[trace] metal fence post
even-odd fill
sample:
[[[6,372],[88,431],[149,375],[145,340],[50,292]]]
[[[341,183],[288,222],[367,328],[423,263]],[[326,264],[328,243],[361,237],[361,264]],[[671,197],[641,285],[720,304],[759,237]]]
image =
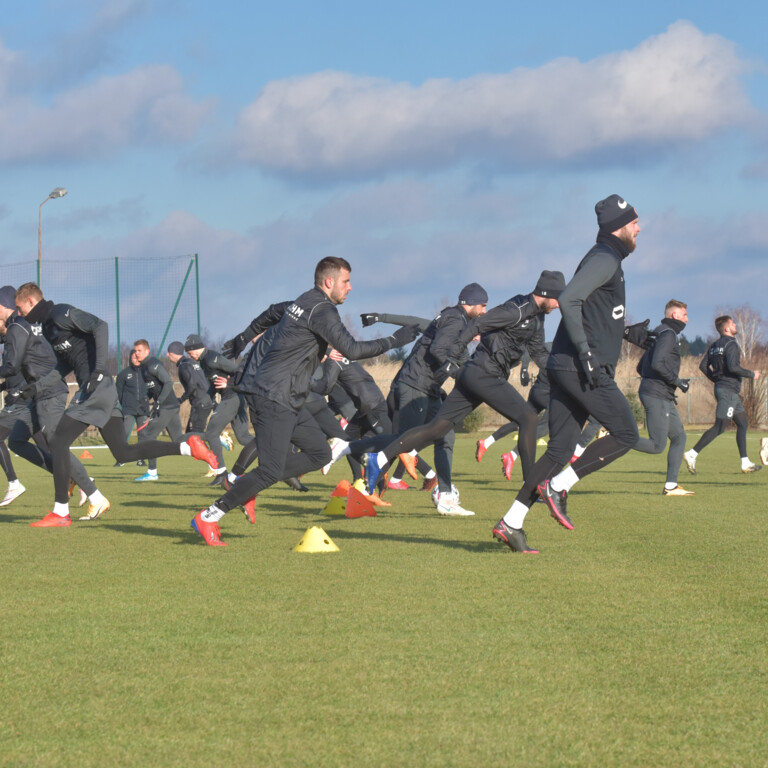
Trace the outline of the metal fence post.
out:
[[[115,262],[115,277],[116,309],[116,337],[117,349],[116,353],[117,363],[117,373],[119,374],[121,370],[121,346],[120,323],[120,302],[119,279],[119,257],[116,256],[114,260]]]

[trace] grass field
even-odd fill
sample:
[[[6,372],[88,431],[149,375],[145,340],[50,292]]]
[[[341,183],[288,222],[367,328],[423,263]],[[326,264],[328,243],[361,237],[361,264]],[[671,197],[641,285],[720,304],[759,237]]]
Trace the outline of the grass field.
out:
[[[697,492],[691,498],[662,498],[665,458],[633,453],[579,484],[568,501],[576,529],[566,532],[537,504],[525,524],[529,539],[543,554],[516,556],[490,538],[492,526],[509,505],[520,482],[519,466],[509,484],[498,469],[502,444],[491,449],[479,466],[474,460],[474,436],[458,436],[454,472],[464,506],[477,512],[473,519],[440,519],[424,492],[389,492],[393,507],[373,518],[349,520],[319,514],[345,466],[306,478],[307,495],[277,487],[260,496],[255,527],[234,511],[221,522],[227,548],[208,548],[188,526],[193,514],[218,495],[206,485],[201,464],[179,457],[160,459],[161,482],[135,485],[138,467],[115,468],[104,449],[87,462],[114,507],[103,519],[58,530],[29,529],[52,502],[51,479],[18,460],[17,468],[29,491],[0,513],[2,604],[0,711],[0,766],[623,766],[756,766],[768,764],[768,600],[766,596],[768,472],[740,475],[733,432],[716,440],[699,459],[696,478],[681,470],[681,483]],[[291,550],[311,525],[321,525],[341,550],[333,554],[295,554]],[[750,433],[750,455],[757,460],[759,434]]]

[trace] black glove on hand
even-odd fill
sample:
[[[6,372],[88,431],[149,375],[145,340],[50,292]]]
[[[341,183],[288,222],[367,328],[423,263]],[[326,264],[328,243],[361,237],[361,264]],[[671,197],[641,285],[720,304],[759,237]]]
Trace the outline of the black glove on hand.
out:
[[[645,349],[649,348],[655,340],[656,334],[649,332],[648,327],[651,319],[646,319],[645,321],[624,327],[623,336],[625,340],[635,345]]]
[[[678,378],[676,382],[676,387],[680,389],[684,393],[688,392],[690,385],[690,379],[680,379]]]
[[[579,357],[583,370],[590,388],[596,388],[599,382],[600,372],[599,362],[590,350],[589,352],[581,353]]]
[[[36,382],[29,382],[21,389],[20,394],[21,398],[25,400],[30,400],[35,396],[37,388],[36,386]]]
[[[103,371],[98,370],[94,370],[91,374],[88,382],[86,386],[86,390],[87,394],[93,393],[101,381],[104,379],[105,375]]]
[[[7,381],[5,380],[1,381],[0,382],[0,392],[2,392],[6,390],[7,388]]]
[[[460,369],[460,365],[456,360],[449,359],[438,369],[438,373],[449,376],[453,378],[457,375]]]
[[[379,317],[377,313],[365,313],[360,315],[363,327],[367,327],[376,323],[379,321]]]
[[[158,417],[160,412],[160,403],[158,402],[154,402],[151,409],[149,419]]]
[[[222,352],[224,356],[230,359],[237,359],[251,340],[247,337],[245,333],[241,333],[224,344],[222,348]]]
[[[416,325],[410,325],[399,328],[390,338],[393,340],[392,348],[399,348],[411,342],[419,335],[420,331]]]
[[[520,382],[523,387],[528,387],[530,383],[530,377],[528,369],[524,367],[525,368],[521,368],[520,375]]]

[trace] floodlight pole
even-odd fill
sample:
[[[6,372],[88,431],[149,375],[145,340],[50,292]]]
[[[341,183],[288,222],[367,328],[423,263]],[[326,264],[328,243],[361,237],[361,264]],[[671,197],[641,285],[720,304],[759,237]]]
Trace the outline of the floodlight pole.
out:
[[[37,284],[40,285],[41,281],[41,269],[42,247],[42,207],[48,200],[61,198],[67,194],[67,189],[62,187],[57,187],[52,191],[44,201],[40,204],[39,209],[38,238],[38,252],[37,275]]]

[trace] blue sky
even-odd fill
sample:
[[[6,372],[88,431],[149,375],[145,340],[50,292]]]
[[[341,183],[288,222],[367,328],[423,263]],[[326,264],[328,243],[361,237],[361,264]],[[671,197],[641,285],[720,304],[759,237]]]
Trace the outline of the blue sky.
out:
[[[625,263],[630,318],[659,320],[667,298],[689,302],[689,337],[709,334],[716,311],[748,303],[766,315],[768,228],[768,67],[765,45],[766,4],[628,3],[393,2],[382,4],[351,2],[215,3],[178,0],[52,1],[16,5],[0,31],[0,265],[36,259],[38,205],[55,186],[66,186],[70,194],[44,207],[44,261],[200,254],[204,326],[216,337],[232,335],[269,303],[294,297],[310,286],[313,265],[322,255],[342,255],[353,264],[353,289],[342,312],[391,311],[432,316],[469,281],[485,285],[492,305],[532,288],[541,269],[559,269],[569,277],[595,236],[594,203],[618,192],[639,210],[642,230],[636,251]]]

